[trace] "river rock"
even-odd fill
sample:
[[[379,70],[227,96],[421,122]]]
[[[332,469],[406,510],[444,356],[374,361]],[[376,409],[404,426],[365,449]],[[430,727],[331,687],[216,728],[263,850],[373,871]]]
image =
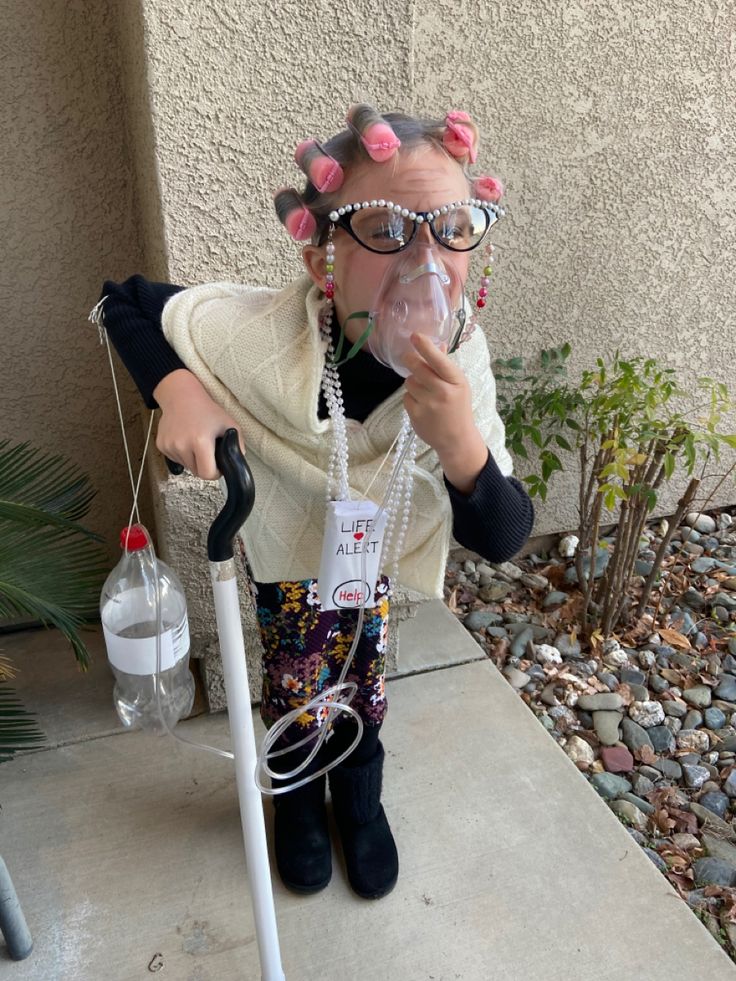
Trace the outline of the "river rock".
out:
[[[663,705],[663,709],[666,715],[674,718],[681,719],[688,713],[687,705],[683,702],[676,699],[668,699],[660,703]]]
[[[629,707],[628,712],[629,717],[644,728],[647,729],[660,724],[664,721],[664,711],[660,702],[656,701],[633,701]]]
[[[495,566],[499,571],[513,580],[521,579],[524,574],[523,570],[511,562],[505,562]]]
[[[552,591],[546,596],[542,602],[542,606],[545,610],[551,607],[560,605],[566,602],[568,598],[568,594],[561,591]]]
[[[736,770],[731,770],[724,783],[722,788],[723,792],[731,798],[736,797]]]
[[[707,730],[683,729],[676,734],[676,743],[678,748],[701,754],[708,751],[710,747],[710,738]]]
[[[662,774],[672,780],[679,781],[682,777],[682,769],[680,764],[675,760],[662,757],[654,762],[653,768],[657,770]]]
[[[466,628],[471,631],[476,631],[484,629],[489,626],[498,624],[502,622],[502,618],[500,614],[486,610],[472,610],[465,618],[463,623]]]
[[[615,746],[619,740],[619,728],[622,716],[620,712],[612,711],[593,711],[592,715],[594,728],[597,735],[602,744],[606,746]],[[624,769],[630,769],[629,766]]]
[[[609,806],[618,816],[628,823],[639,829],[645,829],[648,824],[647,816],[634,804],[631,801],[618,799],[611,802]]]
[[[699,708],[706,708],[711,704],[712,694],[711,688],[705,685],[698,685],[691,688],[685,689],[682,694],[682,698],[689,704]]]
[[[650,737],[652,746],[655,752],[659,754],[672,752],[676,747],[676,741],[674,735],[668,726],[664,725],[659,725],[651,727],[647,730]]]
[[[715,532],[717,527],[716,522],[712,517],[706,514],[695,512],[690,512],[685,515],[684,520],[686,524],[695,528],[699,533],[710,534]]]
[[[708,707],[704,713],[704,721],[707,728],[714,730],[718,730],[724,727],[726,723],[726,715],[722,710],[716,707]]]
[[[713,693],[716,698],[731,702],[736,702],[736,676],[724,672],[720,677],[719,683]]]
[[[736,884],[736,869],[720,859],[709,856],[695,859],[692,864],[695,886],[720,885],[729,887]]]
[[[553,644],[565,659],[576,659],[582,656],[580,643],[576,638],[575,642],[571,640],[571,635],[564,633],[558,633],[554,639]]]
[[[590,782],[599,795],[608,800],[612,800],[624,793],[632,790],[631,783],[625,778],[617,774],[609,772],[602,772],[591,775]]]
[[[576,735],[572,735],[567,741],[564,747],[564,751],[573,762],[583,762],[587,764],[592,764],[595,759],[595,750],[587,741]]]
[[[534,653],[537,661],[541,664],[558,664],[562,663],[562,658],[560,652],[553,646],[546,644],[534,644]]]
[[[701,795],[698,802],[690,802],[690,810],[697,815],[706,826],[709,822],[720,831],[728,834],[729,839],[736,840],[736,834],[730,824],[724,821],[730,802],[728,796],[720,791],[709,791]]]
[[[490,584],[479,589],[478,595],[482,602],[489,603],[497,602],[507,597],[514,589],[513,584],[493,580]]]
[[[706,830],[702,830],[702,840],[710,856],[719,858],[736,869],[736,846],[723,838],[713,834]]]
[[[533,640],[533,631],[531,627],[527,627],[515,636],[511,644],[510,651],[511,655],[520,658],[525,656],[526,652],[527,642]]]
[[[634,758],[625,746],[603,746],[600,751],[600,756],[606,769],[610,772],[630,772],[634,767]]]
[[[710,776],[709,770],[704,767],[692,764],[688,764],[682,763],[684,781],[687,786],[692,789],[700,789]]]
[[[558,551],[561,557],[566,558],[570,558],[574,557],[577,548],[579,544],[579,538],[574,535],[566,535],[561,538],[558,544]]]
[[[621,695],[613,692],[602,692],[598,693],[581,695],[578,700],[577,706],[587,711],[613,711],[621,709],[623,705],[623,699]]]
[[[624,716],[621,723],[622,731],[622,740],[632,753],[635,753],[641,746],[645,745],[653,749],[652,743],[649,732],[629,717]]]
[[[502,672],[514,689],[522,689],[530,682],[530,676],[524,672],[512,666],[508,665],[504,667]]]

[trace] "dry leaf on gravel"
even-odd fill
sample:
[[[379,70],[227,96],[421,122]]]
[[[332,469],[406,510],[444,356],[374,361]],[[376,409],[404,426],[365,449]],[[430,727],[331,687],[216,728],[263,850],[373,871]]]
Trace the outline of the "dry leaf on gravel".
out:
[[[624,706],[628,707],[635,699],[629,684],[625,682],[619,682],[619,683],[616,689],[616,694],[621,696]]]
[[[674,887],[681,899],[686,900],[689,893],[694,887],[694,876],[691,868],[681,872],[669,871],[664,874]]]
[[[671,818],[668,810],[664,808],[653,811],[650,817],[653,822],[665,835],[669,835],[676,826],[675,820]]]
[[[672,646],[686,650],[691,650],[692,646],[687,637],[675,629],[663,627],[658,630],[660,637]]]
[[[544,576],[556,587],[561,586],[565,584],[565,569],[564,565],[554,564],[549,564],[538,571]]]
[[[646,744],[642,744],[641,746],[637,747],[633,754],[639,761],[650,766],[657,761],[659,757],[652,748]]]

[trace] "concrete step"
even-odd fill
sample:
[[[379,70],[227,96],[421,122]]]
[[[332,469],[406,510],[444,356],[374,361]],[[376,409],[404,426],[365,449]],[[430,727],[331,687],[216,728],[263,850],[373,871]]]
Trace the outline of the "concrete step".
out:
[[[301,898],[274,884],[283,956],[288,981],[435,981],[460,978],[464,981],[619,981],[635,977],[653,981],[733,981],[734,965],[563,752],[449,612],[435,606],[402,625],[402,652],[413,633],[418,666],[437,660],[452,664],[390,681],[389,707],[382,736],[387,752],[383,798],[400,852],[401,874],[394,892],[378,902],[360,900],[348,888],[337,850],[332,884],[317,896]],[[65,745],[20,756],[0,767],[0,843],[35,940],[32,956],[1,971],[17,981],[129,981],[149,977],[160,954],[163,977],[183,981],[224,981],[260,978],[232,764],[170,739],[110,729],[111,715],[96,700],[104,693],[109,711],[109,677],[84,690],[84,676],[74,675],[76,701],[66,709],[56,702],[56,725]],[[189,720],[180,726],[188,737],[228,747],[228,719],[221,713]],[[57,661],[62,676],[72,658]],[[265,804],[270,833],[271,804]],[[84,724],[85,711],[97,721]]]

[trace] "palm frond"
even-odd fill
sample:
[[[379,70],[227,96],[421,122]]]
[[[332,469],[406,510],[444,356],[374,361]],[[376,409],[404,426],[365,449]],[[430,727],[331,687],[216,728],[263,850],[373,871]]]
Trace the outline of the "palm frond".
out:
[[[107,572],[107,555],[99,543],[102,539],[77,522],[88,511],[94,492],[87,476],[63,458],[32,449],[27,442],[13,447],[5,440],[0,442],[0,618],[30,616],[48,626],[57,626],[70,643],[82,668],[89,667],[89,654],[78,630],[87,620],[98,617],[99,594]]]
[[[89,664],[89,655],[77,629],[87,621],[98,616],[100,591],[108,570],[106,555],[100,546],[61,529],[36,527],[25,529],[10,522],[0,521],[0,617],[29,615],[45,624],[57,626],[70,643],[81,666],[85,669]]]
[[[7,439],[0,442],[0,518],[28,525],[54,525],[80,534],[93,540],[102,541],[100,536],[78,524],[77,519],[85,515],[96,493],[86,476],[74,465],[60,456],[45,453],[31,447],[28,442],[11,446]]]
[[[43,733],[38,727],[35,720],[35,714],[27,711],[17,697],[13,689],[8,688],[4,682],[0,682],[0,763],[7,761],[18,751],[32,748],[45,741],[45,737]]]

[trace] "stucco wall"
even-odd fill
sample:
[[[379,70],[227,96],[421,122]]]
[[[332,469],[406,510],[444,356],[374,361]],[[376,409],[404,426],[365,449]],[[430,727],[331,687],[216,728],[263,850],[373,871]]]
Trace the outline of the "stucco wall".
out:
[[[497,271],[484,325],[495,357],[526,354],[570,340],[572,378],[599,353],[647,354],[678,370],[685,388],[701,373],[730,380],[734,345],[734,282],[729,268],[736,235],[736,137],[733,130],[735,15],[727,3],[493,3],[379,4],[285,3],[271,9],[255,3],[222,3],[213,8],[180,2],[144,1],[151,103],[161,184],[161,206],[172,280],[184,284],[220,279],[277,284],[286,283],[299,269],[298,247],[289,241],[272,213],[271,192],[301,177],[291,158],[296,141],[308,135],[325,137],[341,127],[348,102],[366,98],[381,107],[440,113],[455,107],[472,111],[484,136],[479,164],[505,180],[507,217],[497,228]],[[535,534],[575,526],[575,461],[567,476],[555,476],[546,506],[538,502]],[[678,479],[660,498],[658,513],[672,510],[684,484]],[[714,498],[717,504],[736,500],[733,481]],[[517,459],[517,476],[527,473],[525,461]],[[727,421],[736,432],[736,414]]]
[[[32,4],[1,0],[0,87],[3,93],[0,150],[0,204],[3,232],[0,242],[0,344],[0,435],[68,456],[87,472],[99,492],[86,523],[108,538],[111,557],[118,555],[117,534],[128,517],[131,496],[114,405],[107,356],[86,316],[98,298],[103,279],[121,277],[141,263],[132,170],[123,124],[124,99],[119,74],[120,55],[116,32],[103,5],[77,0],[62,4]],[[129,438],[136,459],[142,449],[140,403],[122,367],[118,367]]]
[[[2,432],[66,453],[86,467],[101,492],[89,522],[113,541],[126,514],[129,493],[105,360],[85,317],[104,278],[122,279],[137,271],[183,284],[219,279],[281,284],[299,270],[298,248],[290,242],[271,212],[272,189],[300,178],[291,156],[298,138],[325,137],[341,126],[348,102],[366,98],[386,109],[469,109],[484,136],[480,163],[507,183],[507,219],[497,227],[497,272],[485,324],[494,355],[532,354],[541,347],[570,340],[575,370],[619,344],[626,354],[649,353],[678,368],[685,386],[699,373],[732,380],[735,292],[729,261],[735,247],[734,12],[726,2],[609,4],[465,2],[370,4],[222,2],[211,6],[170,0],[120,0],[109,7],[79,0],[57,7],[0,0],[4,26],[2,72],[6,137],[0,147],[3,217]],[[538,505],[537,533],[575,525],[573,474],[556,480],[546,506]],[[140,403],[124,379],[126,413],[136,453],[140,450]],[[663,498],[659,511],[671,509],[682,482]],[[732,485],[716,499],[734,501]]]

